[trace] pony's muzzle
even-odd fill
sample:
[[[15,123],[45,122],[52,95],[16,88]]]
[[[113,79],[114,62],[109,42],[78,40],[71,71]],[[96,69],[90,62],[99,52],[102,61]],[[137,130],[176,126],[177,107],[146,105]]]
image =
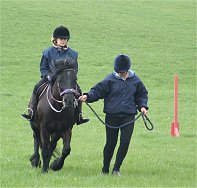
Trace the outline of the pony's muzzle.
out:
[[[75,98],[73,94],[71,93],[67,94],[64,94],[63,96],[63,100],[64,102],[63,101],[65,108],[66,108],[70,107],[75,108],[76,106]]]

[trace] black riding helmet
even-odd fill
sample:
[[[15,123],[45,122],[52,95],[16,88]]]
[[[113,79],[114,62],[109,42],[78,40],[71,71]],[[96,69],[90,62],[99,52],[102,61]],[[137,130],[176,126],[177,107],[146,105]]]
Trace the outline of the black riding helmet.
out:
[[[114,64],[114,69],[117,73],[126,72],[130,69],[131,65],[131,61],[129,57],[129,56],[122,54],[118,55],[115,59]]]
[[[69,30],[65,27],[64,26],[60,26],[56,28],[55,29],[53,33],[53,38],[57,39],[55,38],[61,38],[70,39],[70,34]]]

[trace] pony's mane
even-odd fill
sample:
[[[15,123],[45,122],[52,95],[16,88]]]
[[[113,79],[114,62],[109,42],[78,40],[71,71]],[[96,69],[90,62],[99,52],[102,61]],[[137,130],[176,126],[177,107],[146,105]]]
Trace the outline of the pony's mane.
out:
[[[74,64],[74,60],[71,58],[67,56],[66,57],[66,58],[53,61],[52,62],[50,66],[50,68],[53,74],[55,74],[55,75],[61,72],[66,69],[73,69],[75,68]]]

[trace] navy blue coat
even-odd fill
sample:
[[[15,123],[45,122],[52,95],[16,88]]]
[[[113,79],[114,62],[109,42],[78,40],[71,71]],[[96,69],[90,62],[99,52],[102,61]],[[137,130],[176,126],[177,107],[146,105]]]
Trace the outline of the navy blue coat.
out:
[[[104,113],[111,114],[124,114],[133,115],[137,114],[137,109],[140,110],[142,106],[148,109],[147,103],[148,101],[148,92],[141,80],[138,77],[133,71],[129,70],[129,75],[127,79],[125,80],[118,76],[116,72],[112,73],[109,75],[102,81],[97,84],[93,87],[91,89],[87,94],[86,92],[87,98],[87,102],[91,103],[96,101],[100,99],[104,99]]]
[[[50,65],[52,61],[60,59],[64,59],[67,56],[71,57],[74,60],[75,64],[75,69],[77,73],[78,71],[78,60],[77,62],[78,56],[78,52],[75,51],[70,48],[66,49],[62,49],[58,48],[52,46],[43,51],[43,53],[40,64],[40,69],[41,77],[44,77],[49,74],[50,70]]]

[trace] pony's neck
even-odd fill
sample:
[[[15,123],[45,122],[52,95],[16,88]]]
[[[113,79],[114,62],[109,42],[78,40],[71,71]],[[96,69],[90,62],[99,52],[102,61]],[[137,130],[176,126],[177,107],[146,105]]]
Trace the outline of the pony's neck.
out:
[[[51,92],[53,96],[57,99],[61,99],[59,89],[57,85],[57,84],[56,80],[51,86]]]

